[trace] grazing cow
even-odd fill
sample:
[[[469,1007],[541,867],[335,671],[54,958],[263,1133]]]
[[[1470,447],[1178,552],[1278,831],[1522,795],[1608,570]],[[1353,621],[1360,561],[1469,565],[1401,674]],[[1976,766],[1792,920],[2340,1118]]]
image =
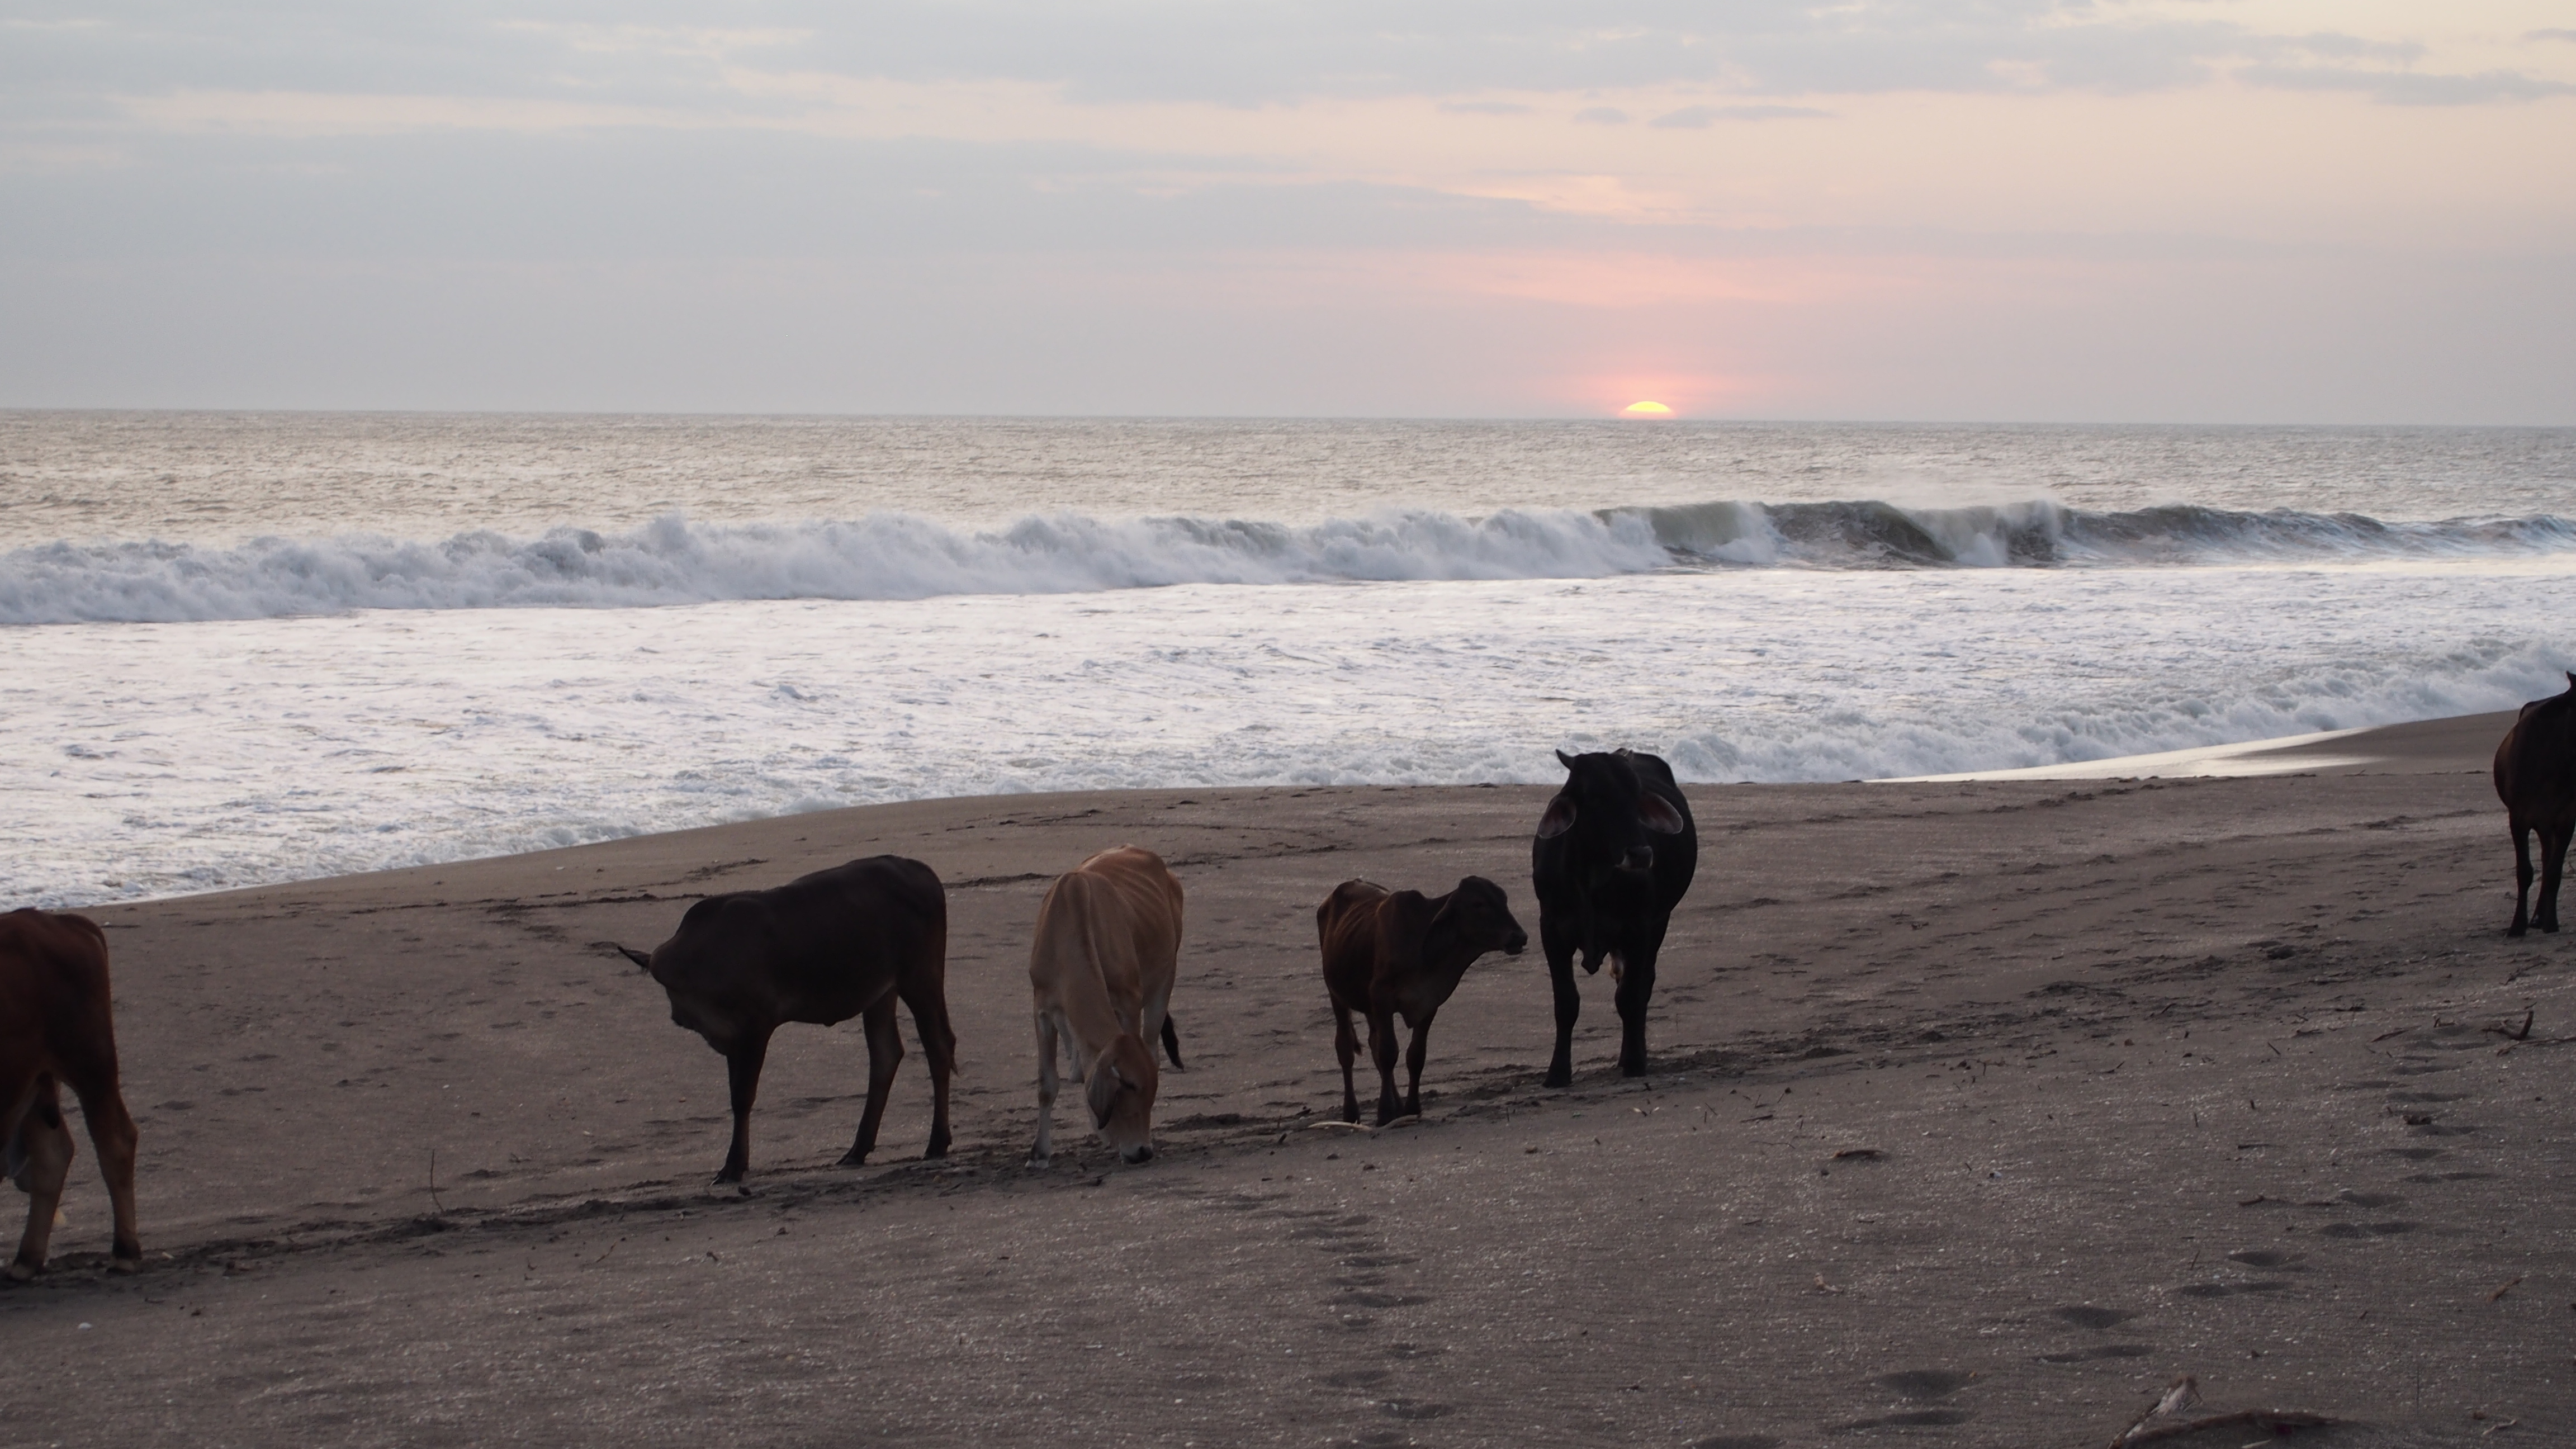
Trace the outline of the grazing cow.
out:
[[[1158,1089],[1158,1070],[1147,1042],[1159,1035],[1174,1069],[1182,1068],[1177,1029],[1168,1013],[1183,922],[1183,890],[1159,857],[1138,847],[1119,847],[1094,855],[1052,883],[1040,907],[1030,961],[1038,1061],[1038,1123],[1030,1166],[1046,1167],[1051,1160],[1051,1115],[1058,1088],[1057,1041],[1062,1036],[1074,1082],[1087,1082],[1087,1100],[1094,1127],[1126,1163],[1141,1163],[1152,1158],[1151,1111]]]
[[[133,1272],[141,1262],[133,1177],[138,1133],[121,1095],[112,1018],[108,955],[103,931],[85,916],[21,909],[0,915],[0,1138],[5,1138],[6,1176],[31,1198],[27,1225],[8,1275],[23,1282],[43,1268],[75,1146],[60,1107],[60,1086],[68,1085],[78,1099],[109,1190],[113,1217],[112,1268]]]
[[[2576,834],[2576,672],[2568,672],[2570,689],[2561,695],[2525,704],[2497,748],[2493,764],[2494,787],[2508,811],[2508,823],[2515,847],[2517,895],[2509,936],[2522,937],[2530,924],[2552,934],[2559,929],[2557,902],[2571,834]],[[2536,831],[2542,853],[2541,887],[2536,914],[2527,914],[2527,900],[2534,873],[2528,837]]]
[[[895,1013],[897,1000],[910,1009],[931,1070],[934,1098],[933,1123],[925,1158],[943,1158],[951,1142],[947,1104],[956,1048],[944,996],[946,906],[942,883],[919,861],[889,855],[868,858],[809,874],[780,887],[710,896],[689,907],[674,935],[648,955],[617,946],[667,990],[674,1024],[697,1032],[727,1060],[733,1122],[730,1148],[716,1183],[740,1183],[747,1171],[750,1115],[770,1037],[785,1022],[831,1025],[862,1015],[870,1062],[868,1098],[854,1143],[838,1165],[860,1166],[872,1151],[902,1051]]]
[[[1381,1080],[1377,1125],[1420,1112],[1419,1088],[1430,1024],[1467,969],[1479,956],[1497,949],[1516,956],[1526,947],[1527,935],[1510,913],[1504,890],[1486,878],[1469,875],[1445,896],[1430,899],[1415,891],[1392,892],[1365,880],[1344,881],[1318,906],[1317,921],[1324,974],[1336,1019],[1336,1048],[1345,1085],[1344,1121],[1360,1120],[1352,1070],[1358,1047],[1351,1014],[1362,1013],[1369,1022],[1369,1049]],[[1397,1052],[1394,1016],[1401,1013],[1412,1034],[1406,1058],[1410,1083],[1400,1111],[1393,1078]]]
[[[1672,910],[1687,890],[1696,869],[1696,834],[1689,807],[1663,759],[1626,750],[1557,757],[1570,774],[1544,812],[1533,845],[1533,883],[1540,907],[1542,941],[1554,989],[1557,1038],[1545,1085],[1555,1088],[1571,1085],[1571,1034],[1581,1007],[1571,966],[1578,950],[1586,973],[1596,972],[1604,955],[1611,958],[1623,1031],[1620,1065],[1624,1076],[1642,1076],[1646,1069],[1645,1025],[1659,951]]]

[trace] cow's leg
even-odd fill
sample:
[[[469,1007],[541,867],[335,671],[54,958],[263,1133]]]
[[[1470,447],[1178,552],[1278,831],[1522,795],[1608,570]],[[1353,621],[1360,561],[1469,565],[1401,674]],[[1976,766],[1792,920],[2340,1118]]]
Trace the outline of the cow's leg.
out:
[[[2553,823],[2539,827],[2542,856],[2541,884],[2535,923],[2540,930],[2554,934],[2559,928],[2557,903],[2571,831],[2566,824]]]
[[[1360,1048],[1350,1010],[1337,1000],[1333,1006],[1336,1022],[1335,1046],[1344,1082],[1343,1120],[1352,1123],[1359,1122],[1359,1109],[1355,1093],[1354,1064]]]
[[[1038,1103],[1036,1137],[1029,1164],[1033,1168],[1046,1168],[1051,1163],[1051,1117],[1059,1086],[1057,1066],[1057,1029],[1053,1014],[1042,1009],[1035,1016],[1038,1066]],[[1078,1050],[1068,1054],[1078,1057]]]
[[[903,1053],[896,1017],[896,997],[890,992],[864,1012],[862,1018],[869,1059],[869,1090],[855,1141],[838,1165],[857,1166],[874,1150],[891,1089]]]
[[[1623,1024],[1620,1068],[1624,1076],[1644,1076],[1647,1071],[1646,1027],[1660,949],[1668,924],[1668,917],[1661,920],[1649,918],[1623,952],[1624,972],[1614,999]]]
[[[2509,937],[2520,937],[2526,933],[2528,921],[2528,897],[2534,874],[2530,851],[2530,824],[2517,814],[2508,817],[2515,850],[2517,893],[2515,910],[2508,932]]]
[[[1372,1009],[1370,1016],[1369,1050],[1381,1081],[1381,1094],[1377,1110],[1376,1125],[1382,1126],[1400,1115],[1393,1073],[1400,1054],[1393,1011]]]
[[[98,1154],[111,1201],[113,1217],[112,1268],[128,1273],[140,1267],[141,1259],[135,1197],[134,1171],[139,1134],[116,1086],[112,1081],[79,1092],[87,1129]]]
[[[924,1153],[925,1159],[944,1158],[952,1142],[949,1120],[950,1080],[955,1067],[955,1038],[942,994],[908,1002],[933,1078],[934,1116],[929,1140]]]
[[[1627,957],[1615,1000],[1622,1024],[1620,1067],[1622,1075],[1632,1077],[1645,1075],[1647,1070],[1646,1026],[1649,1005],[1655,980],[1655,956],[1650,950],[1638,956]]]
[[[717,1184],[741,1183],[747,1170],[749,1141],[749,1121],[772,1028],[760,1030],[726,1054],[733,1125],[731,1143],[725,1163],[715,1180]]]
[[[1543,1083],[1550,1088],[1566,1088],[1571,1084],[1571,1036],[1580,1011],[1580,999],[1574,976],[1573,965],[1576,943],[1569,937],[1560,937],[1557,923],[1543,909],[1541,935],[1553,989],[1556,1027],[1556,1047]]]
[[[23,1117],[10,1145],[23,1164],[15,1180],[30,1194],[29,1216],[16,1257],[7,1269],[10,1277],[23,1282],[42,1269],[47,1259],[51,1235],[74,1152],[73,1140],[61,1116],[57,1089],[49,1077],[39,1085],[34,1103]]]
[[[1410,1022],[1411,1038],[1406,1057],[1409,1079],[1408,1090],[1405,1103],[1405,1114],[1418,1117],[1421,1112],[1419,1089],[1421,1076],[1427,1056],[1427,1036],[1434,1013],[1425,1013],[1418,1023]]]

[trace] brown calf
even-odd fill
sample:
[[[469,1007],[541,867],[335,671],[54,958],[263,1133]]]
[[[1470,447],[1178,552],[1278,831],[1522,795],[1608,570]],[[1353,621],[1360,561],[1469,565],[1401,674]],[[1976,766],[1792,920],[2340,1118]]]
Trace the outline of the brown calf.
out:
[[[113,1030],[106,939],[86,917],[23,909],[0,915],[0,1138],[5,1138],[7,1176],[31,1197],[28,1223],[8,1275],[23,1282],[43,1267],[75,1145],[61,1113],[59,1087],[68,1084],[78,1098],[107,1183],[113,1214],[112,1267],[131,1272],[141,1264],[134,1189],[137,1131],[121,1096]]]
[[[1358,1047],[1351,1014],[1361,1013],[1369,1020],[1369,1049],[1382,1081],[1377,1124],[1420,1113],[1419,1087],[1432,1019],[1474,960],[1493,949],[1517,956],[1527,944],[1527,935],[1510,913],[1505,892],[1490,880],[1470,875],[1445,897],[1427,898],[1415,891],[1392,892],[1362,879],[1343,882],[1318,906],[1317,921],[1325,978],[1336,1018],[1336,1047],[1345,1084],[1344,1121],[1360,1120],[1352,1070]],[[1400,1111],[1393,1081],[1397,1052],[1393,1018],[1401,1013],[1412,1034],[1407,1059],[1410,1083]]]
[[[1184,916],[1182,888],[1157,855],[1137,847],[1122,847],[1098,853],[1052,884],[1040,906],[1030,963],[1039,1069],[1037,1134],[1029,1165],[1044,1168],[1051,1160],[1051,1117],[1058,1090],[1057,1043],[1062,1037],[1075,1082],[1088,1080],[1087,1103],[1096,1129],[1125,1162],[1139,1163],[1152,1158],[1151,1111],[1158,1089],[1158,1072],[1148,1043],[1159,1035],[1175,1070],[1181,1067],[1177,1030],[1168,1013]]]

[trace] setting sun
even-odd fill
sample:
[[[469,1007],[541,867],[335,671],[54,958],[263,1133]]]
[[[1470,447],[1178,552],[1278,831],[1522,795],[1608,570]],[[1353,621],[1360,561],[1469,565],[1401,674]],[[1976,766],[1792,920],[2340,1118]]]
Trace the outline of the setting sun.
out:
[[[1654,401],[1636,401],[1621,410],[1620,417],[1635,419],[1670,419],[1673,415],[1673,410],[1665,404]]]

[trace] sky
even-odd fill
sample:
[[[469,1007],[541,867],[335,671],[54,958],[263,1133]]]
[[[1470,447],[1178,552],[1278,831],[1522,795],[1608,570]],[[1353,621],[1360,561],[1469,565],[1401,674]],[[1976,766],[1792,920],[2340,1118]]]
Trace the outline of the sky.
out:
[[[2576,424],[2576,0],[1852,0],[1848,3],[1450,0],[384,6],[0,1],[0,407],[364,408],[867,413],[1585,417],[1651,397],[1692,418]]]

